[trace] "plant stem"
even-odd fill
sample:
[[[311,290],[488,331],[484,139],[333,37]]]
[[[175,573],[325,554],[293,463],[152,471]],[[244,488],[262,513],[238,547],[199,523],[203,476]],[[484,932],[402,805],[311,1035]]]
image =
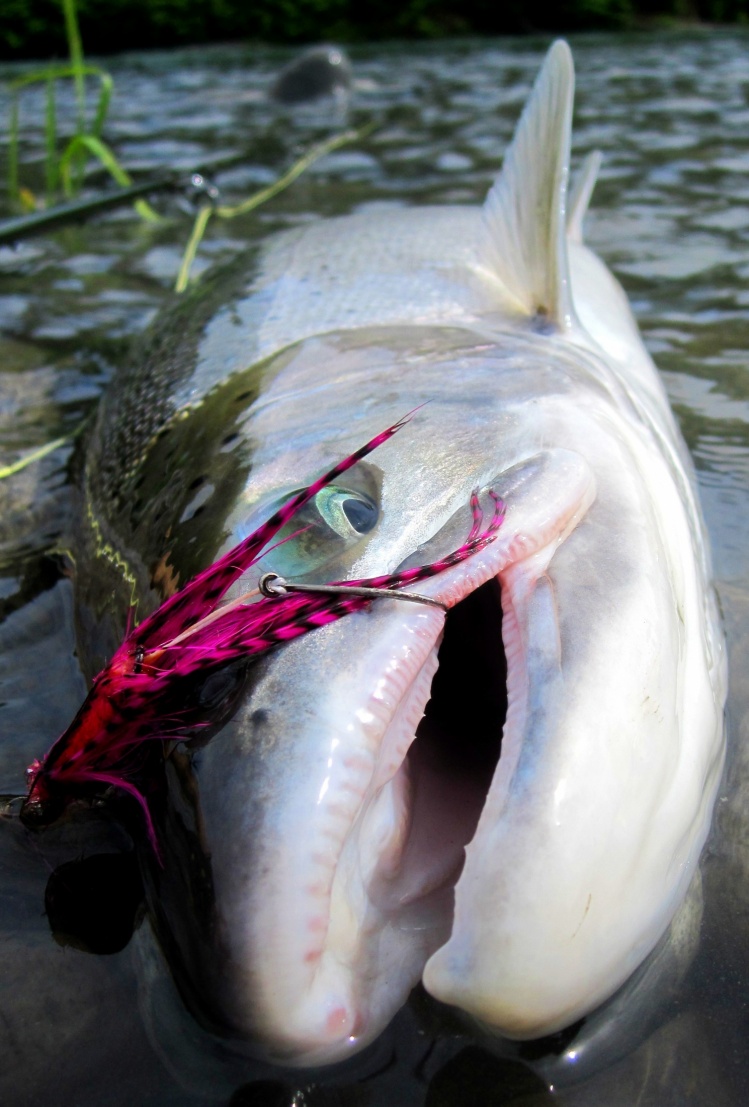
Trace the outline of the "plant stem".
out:
[[[86,70],[75,4],[75,0],[62,0],[65,22],[66,33],[74,82],[77,106],[77,135],[86,134],[86,89],[85,82]],[[72,166],[73,171],[74,191],[78,191],[82,185],[85,163],[85,153],[79,152]]]
[[[367,136],[376,127],[373,122],[357,130],[349,130],[315,145],[291,166],[277,181],[256,193],[243,202],[235,206],[221,205],[215,208],[209,205],[202,207],[198,213],[182,261],[175,285],[175,292],[180,293],[185,291],[189,282],[190,270],[211,215],[215,212],[220,218],[229,219],[248,213],[269,200],[288,187],[314,162],[325,155],[342,146]]]
[[[287,172],[272,184],[235,206],[220,206],[216,208],[216,214],[223,218],[231,218],[248,213],[274,197],[289,186],[312,164],[320,158],[344,145],[366,136],[373,129],[373,125],[357,130],[349,130],[317,144],[291,166]]]
[[[180,293],[185,291],[189,282],[190,270],[203,237],[208,223],[213,212],[213,206],[206,202],[199,210],[195,220],[190,238],[184,252],[182,261],[175,285],[175,292]]]
[[[85,81],[85,68],[82,44],[75,7],[75,0],[62,0],[66,34],[69,50],[71,65],[74,72],[74,77],[78,114],[77,125],[80,132],[85,131],[85,112],[86,104]]]
[[[76,436],[77,432],[73,432],[47,443],[35,450],[27,454],[11,465],[0,467],[0,480],[5,479],[21,471],[34,462],[43,458],[69,442]]]

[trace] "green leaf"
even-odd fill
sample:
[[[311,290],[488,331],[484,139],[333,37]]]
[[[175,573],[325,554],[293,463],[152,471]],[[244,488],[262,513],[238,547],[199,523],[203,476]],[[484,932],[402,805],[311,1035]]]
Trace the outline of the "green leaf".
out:
[[[64,190],[67,196],[73,195],[72,174],[72,167],[76,158],[80,152],[85,151],[96,158],[120,186],[129,186],[132,182],[131,177],[118,161],[113,151],[99,138],[93,135],[85,134],[80,134],[73,137],[68,144],[60,160],[59,168]]]

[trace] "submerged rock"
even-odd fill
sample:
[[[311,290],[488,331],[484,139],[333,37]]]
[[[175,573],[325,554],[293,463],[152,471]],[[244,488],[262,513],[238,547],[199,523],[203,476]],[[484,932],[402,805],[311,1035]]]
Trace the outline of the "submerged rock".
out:
[[[351,65],[345,53],[338,47],[330,45],[319,45],[306,50],[282,70],[271,89],[271,98],[283,104],[294,104],[312,101],[323,97],[347,92],[351,88],[352,78]]]

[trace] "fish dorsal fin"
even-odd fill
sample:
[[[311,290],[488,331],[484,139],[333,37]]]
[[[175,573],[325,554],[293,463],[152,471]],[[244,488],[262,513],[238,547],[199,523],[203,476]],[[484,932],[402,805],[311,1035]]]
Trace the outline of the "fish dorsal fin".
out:
[[[574,322],[569,284],[565,216],[574,80],[574,69],[570,49],[564,41],[557,41],[550,49],[516,129],[513,140],[506,154],[502,170],[489,193],[483,211],[485,229],[483,262],[501,284],[508,295],[524,313],[567,328]]]
[[[569,241],[576,243],[583,243],[583,224],[600,169],[602,158],[600,151],[594,150],[588,155],[576,176],[571,190],[567,208],[567,236]]]

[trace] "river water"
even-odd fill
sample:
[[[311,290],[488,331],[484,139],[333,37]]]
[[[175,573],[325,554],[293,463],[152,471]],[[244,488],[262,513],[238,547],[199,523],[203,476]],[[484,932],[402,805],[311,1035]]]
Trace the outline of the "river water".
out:
[[[664,379],[697,468],[730,650],[729,764],[702,870],[702,925],[697,956],[664,984],[624,998],[593,1040],[547,1042],[509,1056],[417,994],[380,1041],[350,1070],[294,1074],[237,1058],[204,1036],[175,1001],[144,922],[128,943],[138,881],[128,868],[110,873],[109,887],[120,894],[120,935],[99,944],[60,907],[75,875],[58,867],[78,857],[125,849],[128,841],[96,811],[81,825],[32,837],[10,816],[0,819],[0,1100],[17,1106],[192,1105],[495,1105],[742,1105],[749,1101],[749,432],[749,34],[724,32],[572,39],[578,76],[573,157],[576,165],[593,147],[603,150],[604,164],[586,229],[588,240],[619,276]],[[289,52],[240,46],[125,56],[107,61],[117,89],[105,136],[132,171],[189,170],[233,153],[246,155],[240,165],[214,176],[226,200],[239,200],[273,179],[310,143],[347,123],[378,122],[372,136],[321,161],[287,192],[249,217],[210,225],[193,274],[238,255],[248,241],[300,222],[374,206],[481,202],[548,43],[512,39],[359,48],[352,53],[356,82],[350,99],[291,112],[274,107],[264,94]],[[193,215],[188,195],[155,197],[162,221],[146,225],[128,208],[0,251],[0,465],[80,427],[136,336],[170,295]],[[0,793],[22,792],[24,767],[64,729],[85,692],[74,653],[71,588],[56,554],[71,532],[71,442],[0,485]],[[43,101],[31,95],[23,105],[22,179],[34,191],[41,187]],[[61,104],[62,123],[73,118],[73,100]]]

